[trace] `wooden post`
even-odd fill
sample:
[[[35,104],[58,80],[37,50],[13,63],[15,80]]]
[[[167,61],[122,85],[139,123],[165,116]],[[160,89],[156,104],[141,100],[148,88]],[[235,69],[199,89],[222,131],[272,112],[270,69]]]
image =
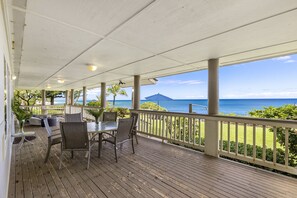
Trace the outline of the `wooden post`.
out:
[[[87,95],[86,91],[87,91],[85,86],[83,86],[83,106],[86,106],[86,101],[87,97],[86,93]]]
[[[69,91],[67,89],[65,92],[65,105],[68,105],[69,103]]]
[[[101,85],[101,108],[105,108],[106,106],[106,83],[102,82]]]
[[[74,105],[74,89],[71,89],[70,96],[70,104],[73,105]]]
[[[208,62],[208,115],[217,115],[219,111],[219,85],[218,78],[219,64],[219,60],[217,59],[210,59]],[[205,154],[216,157],[218,157],[219,141],[219,128],[218,121],[206,120],[205,121]]]
[[[41,90],[42,105],[41,110],[41,114],[44,115],[47,113],[45,109],[46,101],[46,90]]]
[[[189,104],[189,113],[193,113],[193,104]]]
[[[140,77],[139,75],[135,75],[134,78],[134,89],[133,104],[134,105],[133,108],[134,110],[138,110],[140,107]]]

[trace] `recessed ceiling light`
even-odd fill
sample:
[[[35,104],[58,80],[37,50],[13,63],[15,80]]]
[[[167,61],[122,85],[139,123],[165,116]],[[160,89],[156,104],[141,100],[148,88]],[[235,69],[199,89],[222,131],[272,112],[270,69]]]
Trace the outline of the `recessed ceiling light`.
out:
[[[61,79],[58,79],[57,82],[60,83],[64,83],[65,81]]]
[[[47,89],[50,89],[52,87],[49,85],[47,85]]]
[[[12,80],[16,80],[17,77],[14,75],[12,76]]]
[[[95,65],[89,65],[87,66],[88,70],[93,71],[97,70],[97,66]]]

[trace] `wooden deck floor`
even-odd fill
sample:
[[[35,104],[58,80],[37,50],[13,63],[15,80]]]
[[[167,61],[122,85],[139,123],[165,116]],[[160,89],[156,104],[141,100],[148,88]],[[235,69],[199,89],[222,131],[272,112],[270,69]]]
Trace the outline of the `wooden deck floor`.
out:
[[[101,158],[97,158],[97,146],[94,148],[91,159],[90,169],[86,171],[86,158],[84,158],[84,153],[75,153],[74,159],[70,159],[70,155],[67,155],[64,161],[64,167],[60,170],[58,169],[59,155],[59,145],[54,146],[48,163],[43,163],[47,145],[47,138],[44,128],[38,127],[32,127],[26,130],[36,130],[38,137],[34,141],[34,146],[26,143],[20,151],[16,151],[16,146],[14,146],[12,159],[9,192],[9,197],[116,197],[120,198],[125,197],[297,197],[297,180],[233,162],[222,159],[218,159],[206,156],[200,153],[165,144],[144,138],[140,138],[140,143],[136,147],[136,154],[132,154],[130,145],[124,146],[122,151],[119,152],[119,162],[115,163],[113,150],[109,148],[108,144],[102,146],[104,147]]]

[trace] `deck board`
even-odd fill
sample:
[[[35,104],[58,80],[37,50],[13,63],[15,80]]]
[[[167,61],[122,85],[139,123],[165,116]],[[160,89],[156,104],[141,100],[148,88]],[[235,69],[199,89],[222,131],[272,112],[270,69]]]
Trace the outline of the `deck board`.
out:
[[[90,169],[86,170],[87,159],[84,152],[75,152],[74,159],[70,159],[70,154],[66,154],[63,163],[63,168],[58,170],[60,149],[59,145],[53,146],[49,160],[47,164],[43,163],[47,147],[47,136],[44,128],[38,127],[31,127],[27,130],[38,132],[33,146],[26,142],[20,152],[15,144],[13,147],[9,188],[9,197],[99,197],[119,198],[124,197],[145,197],[149,198],[156,197],[291,197],[297,197],[297,179],[292,178],[223,159],[210,157],[198,152],[144,138],[139,138],[139,145],[135,146],[136,154],[132,154],[131,147],[128,143],[118,152],[119,156],[118,164],[115,162],[113,150],[110,145],[104,144],[101,158],[97,158],[97,145],[92,149]]]

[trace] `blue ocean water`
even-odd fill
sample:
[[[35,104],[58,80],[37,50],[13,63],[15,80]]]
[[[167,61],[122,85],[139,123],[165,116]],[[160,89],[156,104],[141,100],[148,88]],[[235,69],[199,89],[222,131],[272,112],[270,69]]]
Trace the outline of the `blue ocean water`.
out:
[[[233,113],[239,115],[248,115],[248,112],[254,109],[263,109],[263,107],[273,106],[278,107],[287,104],[297,104],[297,98],[292,99],[220,99],[219,112],[225,114],[229,114]],[[194,112],[198,113],[207,114],[207,100],[203,99],[197,99],[193,100],[187,99],[182,100],[162,101],[159,101],[159,105],[165,108],[169,111],[174,112],[182,112],[186,113],[189,109],[189,104],[194,104],[193,109]],[[115,106],[122,107],[131,108],[132,104],[131,100],[116,100]],[[60,99],[55,101],[58,103],[64,103],[64,100]],[[141,103],[147,102],[147,100],[141,100]],[[111,103],[113,101],[108,101]]]

